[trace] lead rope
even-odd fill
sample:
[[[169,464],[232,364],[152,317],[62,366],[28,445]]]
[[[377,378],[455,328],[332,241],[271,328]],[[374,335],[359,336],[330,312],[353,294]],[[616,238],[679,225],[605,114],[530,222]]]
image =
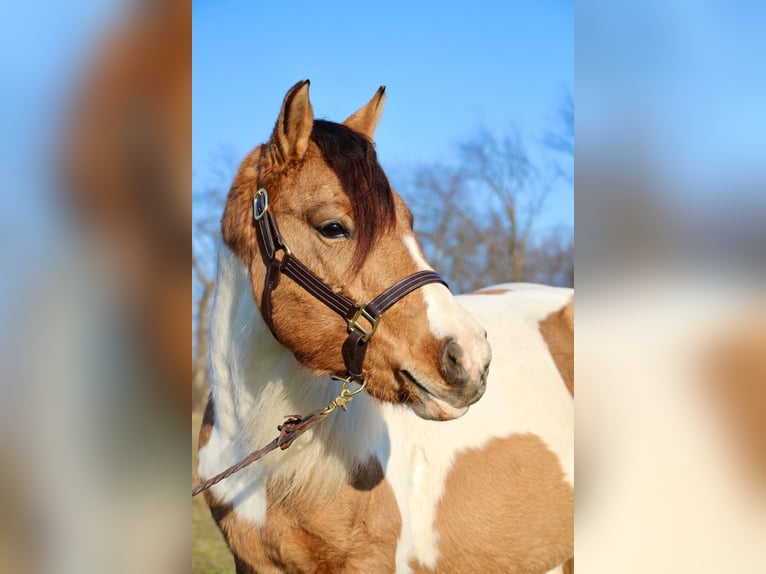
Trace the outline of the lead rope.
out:
[[[341,349],[348,376],[331,375],[332,379],[341,382],[341,392],[330,404],[305,416],[290,416],[278,428],[280,435],[263,447],[251,453],[241,461],[196,486],[192,491],[193,497],[278,448],[285,450],[302,434],[321,421],[339,407],[345,412],[353,398],[364,390],[366,383],[362,368],[369,341],[376,331],[382,313],[409,293],[429,283],[447,284],[443,277],[433,271],[419,271],[397,282],[368,303],[357,303],[335,291],[293,256],[279,234],[276,223],[268,209],[268,193],[260,186],[253,199],[253,215],[260,249],[267,271],[262,298],[261,313],[270,330],[278,340],[272,321],[270,300],[272,291],[278,286],[280,275],[284,273],[310,294],[343,317],[347,324],[349,334]],[[351,382],[360,385],[354,390],[348,389]],[[283,251],[281,261],[275,257],[278,251]]]
[[[315,425],[323,420],[337,408],[347,411],[347,406],[355,395],[359,394],[365,387],[364,383],[357,389],[352,391],[347,388],[349,380],[344,380],[341,386],[341,393],[326,408],[316,410],[304,417],[298,416],[290,416],[277,428],[280,432],[279,436],[263,447],[250,453],[247,457],[218,474],[194,487],[192,491],[192,498],[202,492],[261,458],[278,447],[282,450],[287,449],[295,439]]]

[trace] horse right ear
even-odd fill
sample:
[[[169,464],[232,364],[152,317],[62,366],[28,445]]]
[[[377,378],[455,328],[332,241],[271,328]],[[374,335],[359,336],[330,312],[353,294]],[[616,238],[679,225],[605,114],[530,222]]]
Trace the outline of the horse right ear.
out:
[[[306,79],[295,84],[287,93],[283,101],[280,113],[268,145],[269,161],[272,168],[279,169],[293,159],[301,159],[307,150],[313,126],[313,110],[309,98],[309,88],[310,82]]]
[[[385,101],[385,86],[380,86],[373,98],[343,122],[346,126],[366,136],[371,140],[374,139],[374,133],[383,111],[383,105]]]

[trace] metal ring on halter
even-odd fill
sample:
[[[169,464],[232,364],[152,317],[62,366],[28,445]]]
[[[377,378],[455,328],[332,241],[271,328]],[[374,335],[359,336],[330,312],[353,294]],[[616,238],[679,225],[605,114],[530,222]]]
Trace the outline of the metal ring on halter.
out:
[[[267,191],[263,188],[259,188],[256,193],[253,200],[253,216],[256,221],[261,220],[265,215],[268,209],[269,204]],[[261,208],[259,210],[259,202],[263,200]]]

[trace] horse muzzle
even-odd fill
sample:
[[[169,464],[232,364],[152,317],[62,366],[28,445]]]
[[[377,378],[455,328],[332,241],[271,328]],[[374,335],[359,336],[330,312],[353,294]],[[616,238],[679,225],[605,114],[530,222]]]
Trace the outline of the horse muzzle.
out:
[[[411,405],[416,414],[422,418],[432,420],[452,420],[465,414],[470,406],[478,401],[483,395],[486,389],[489,364],[489,359],[478,361],[472,360],[467,352],[453,339],[447,339],[442,343],[439,354],[439,371],[441,376],[437,378],[424,376],[413,369],[401,369],[400,376],[409,391]],[[488,356],[489,352],[485,351],[481,355]]]

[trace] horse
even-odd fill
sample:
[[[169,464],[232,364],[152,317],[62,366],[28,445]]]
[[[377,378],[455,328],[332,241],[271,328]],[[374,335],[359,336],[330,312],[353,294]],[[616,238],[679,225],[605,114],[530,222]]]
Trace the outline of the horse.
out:
[[[300,437],[286,450],[274,452],[206,490],[205,499],[232,553],[237,573],[530,572],[573,572],[573,379],[572,358],[573,290],[511,283],[455,297],[431,269],[413,231],[413,216],[379,165],[372,139],[384,106],[385,87],[342,123],[314,119],[307,79],[287,91],[271,138],[244,157],[233,180],[222,215],[216,291],[210,319],[211,391],[200,432],[197,475],[204,481],[272,439],[283,417],[337,404],[339,388],[354,378],[364,389]],[[273,280],[287,259],[297,258],[329,293],[353,302],[373,302],[413,276],[427,277],[377,316],[358,303],[355,318],[342,317],[293,275]],[[354,334],[368,338],[362,373],[354,374],[343,348]],[[275,233],[276,248],[266,237]],[[273,223],[263,223],[266,211]]]

